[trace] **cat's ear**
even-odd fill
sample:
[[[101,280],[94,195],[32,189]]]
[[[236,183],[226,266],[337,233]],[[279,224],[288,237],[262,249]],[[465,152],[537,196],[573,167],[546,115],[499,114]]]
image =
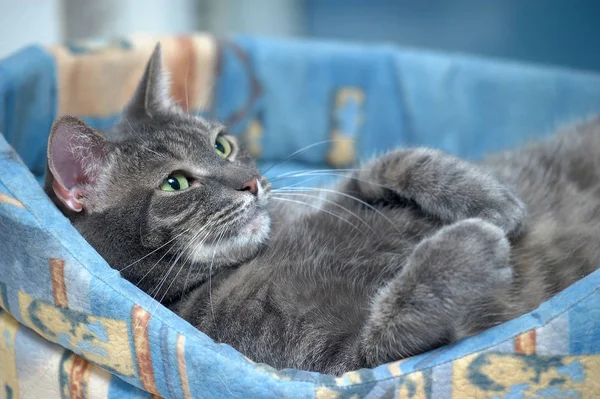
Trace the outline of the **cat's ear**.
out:
[[[124,113],[125,117],[136,118],[152,117],[156,113],[164,112],[173,108],[174,104],[169,95],[169,82],[168,75],[164,69],[162,63],[162,54],[160,42],[155,48],[147,64],[143,75],[133,96],[125,108]]]
[[[48,162],[48,169],[52,176],[52,188],[58,199],[69,209],[76,212],[81,212],[84,208],[82,200],[94,186],[100,169],[104,166],[108,149],[108,142],[98,133],[79,119],[71,116],[64,116],[57,119],[53,125],[50,134],[47,152]]]

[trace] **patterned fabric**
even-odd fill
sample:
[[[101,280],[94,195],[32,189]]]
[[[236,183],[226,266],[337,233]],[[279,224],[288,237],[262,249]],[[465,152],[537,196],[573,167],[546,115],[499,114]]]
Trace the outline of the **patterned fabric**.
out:
[[[136,37],[101,43],[75,43],[46,50],[31,47],[0,63],[0,232],[0,398],[128,398],[158,396],[167,398],[278,397],[321,398],[364,397],[453,398],[600,397],[600,271],[588,276],[527,315],[460,342],[405,360],[336,377],[294,370],[279,370],[252,362],[228,346],[215,343],[122,278],[94,251],[51,203],[37,183],[43,174],[46,138],[54,116],[67,113],[82,117],[97,128],[109,127],[133,89],[156,38]],[[283,159],[297,149],[323,140],[324,145],[295,157],[294,170],[347,165],[360,157],[398,145],[432,145],[463,156],[477,157],[485,150],[503,147],[551,130],[553,125],[600,110],[600,80],[598,76],[414,52],[384,47],[378,48],[244,38],[222,43],[205,36],[160,38],[174,84],[173,95],[186,109],[211,115],[226,122],[234,133],[244,135],[264,164]]]

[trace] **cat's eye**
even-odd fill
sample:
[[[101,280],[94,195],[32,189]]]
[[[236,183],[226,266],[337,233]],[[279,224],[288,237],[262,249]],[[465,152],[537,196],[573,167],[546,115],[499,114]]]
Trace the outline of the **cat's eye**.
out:
[[[174,173],[176,174],[169,175],[163,182],[160,187],[160,190],[165,191],[178,191],[187,189],[190,185],[187,177],[180,173]]]
[[[231,145],[228,140],[221,136],[218,136],[215,142],[214,146],[216,153],[220,156],[224,158],[228,158],[230,155],[232,151]]]

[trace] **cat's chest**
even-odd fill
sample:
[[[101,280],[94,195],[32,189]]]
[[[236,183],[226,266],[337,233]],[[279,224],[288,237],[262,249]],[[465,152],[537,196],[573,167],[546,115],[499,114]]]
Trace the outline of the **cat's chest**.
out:
[[[343,229],[339,231],[332,229],[326,232],[304,232],[300,234],[281,234],[270,242],[266,251],[251,262],[250,268],[263,271],[265,276],[257,275],[257,278],[273,281],[283,287],[282,291],[289,291],[286,287],[294,287],[307,292],[317,291],[321,289],[354,291],[356,286],[363,287],[370,291],[399,272],[402,268],[415,243],[400,237],[380,237],[370,234]]]
[[[436,230],[436,226],[401,209],[382,208],[376,211],[360,209],[347,210],[353,214],[342,219],[324,211],[313,214],[279,229],[271,236],[268,251],[264,253],[266,259],[283,260],[287,263],[310,263],[316,265],[331,264],[358,263],[363,264],[396,261],[398,256],[403,257],[424,237],[431,234]]]

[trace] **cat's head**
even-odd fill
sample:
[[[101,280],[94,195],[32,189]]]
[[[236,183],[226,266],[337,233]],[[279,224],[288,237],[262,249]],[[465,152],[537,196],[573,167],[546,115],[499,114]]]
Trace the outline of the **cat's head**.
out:
[[[77,118],[65,116],[58,119],[53,125],[48,144],[48,170],[45,185],[46,191],[83,234],[110,263],[121,262],[111,256],[111,249],[122,256],[124,249],[116,246],[128,247],[133,257],[159,248],[168,249],[194,264],[230,264],[254,255],[269,236],[270,222],[265,206],[271,186],[257,169],[254,162],[235,137],[227,134],[223,126],[185,112],[168,98],[168,86],[162,66],[160,46],[158,44],[149,62],[140,83],[116,127],[102,135]]]

